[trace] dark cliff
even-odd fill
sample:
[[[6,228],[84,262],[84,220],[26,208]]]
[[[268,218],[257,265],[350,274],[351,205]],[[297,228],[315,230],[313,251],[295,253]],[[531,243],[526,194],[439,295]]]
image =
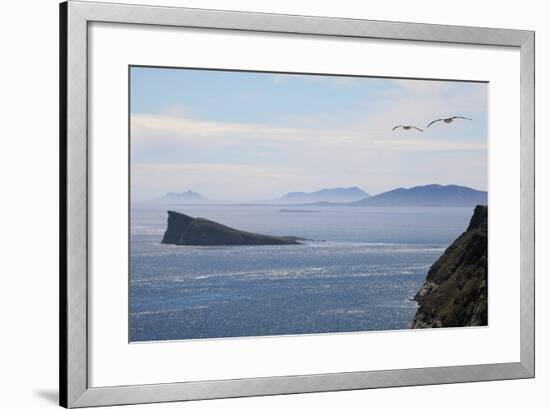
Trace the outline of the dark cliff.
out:
[[[467,230],[450,245],[443,254],[431,267],[423,286],[414,298],[418,305],[418,309],[411,328],[482,326],[487,325],[487,253],[488,249],[487,238],[488,206],[477,205]]]
[[[189,245],[200,245],[204,246],[219,245],[284,245],[301,244],[298,237],[282,237],[258,234],[237,230],[210,220],[201,218],[194,218],[178,212],[168,211],[168,224],[162,242],[164,244]]]

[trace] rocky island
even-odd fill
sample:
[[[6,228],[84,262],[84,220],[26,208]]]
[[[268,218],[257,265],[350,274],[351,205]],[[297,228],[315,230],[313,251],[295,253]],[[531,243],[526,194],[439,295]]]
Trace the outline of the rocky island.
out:
[[[350,203],[350,205],[373,206],[389,207],[393,206],[398,207],[409,207],[413,206],[420,207],[473,207],[478,204],[487,205],[487,192],[474,189],[465,186],[429,184],[431,185],[418,186],[407,188],[399,188],[375,195],[359,201]]]
[[[275,236],[259,234],[238,230],[210,220],[202,218],[194,218],[178,212],[172,211],[168,211],[168,224],[162,242],[164,244],[209,246],[222,245],[298,245],[302,239],[297,237],[283,236]]]
[[[487,303],[487,273],[488,269],[487,258],[488,245],[487,238],[488,206],[477,205],[475,209],[467,230],[450,245],[443,254],[430,268],[425,283],[413,299],[418,303],[418,308],[411,328],[457,327],[470,326],[484,326],[488,324]]]

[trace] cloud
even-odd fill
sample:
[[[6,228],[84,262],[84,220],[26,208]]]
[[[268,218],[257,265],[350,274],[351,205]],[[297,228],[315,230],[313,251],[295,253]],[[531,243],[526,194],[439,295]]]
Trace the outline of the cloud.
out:
[[[205,143],[236,141],[236,137],[240,141],[263,143],[268,142],[277,142],[281,143],[310,141],[314,138],[320,143],[342,142],[343,138],[358,136],[357,131],[342,129],[330,129],[326,130],[302,128],[284,127],[260,124],[199,120],[183,116],[176,116],[168,114],[131,114],[131,137],[140,142],[156,142],[160,139],[167,138],[183,142],[194,142],[201,141]]]
[[[407,120],[425,125],[428,121],[438,117],[460,115],[471,113],[483,113],[487,111],[488,92],[487,84],[437,81],[399,80],[391,80],[392,85],[380,99],[384,102],[379,113],[383,116],[391,116],[394,120],[402,116]]]
[[[255,146],[269,147],[293,145],[308,145],[311,149],[334,148],[355,144],[364,145],[370,143],[381,147],[386,146],[392,149],[411,149],[432,151],[437,150],[472,150],[485,148],[485,144],[467,137],[462,142],[441,137],[442,130],[434,128],[423,138],[395,138],[396,133],[403,132],[412,136],[415,131],[391,131],[392,127],[399,124],[414,124],[424,127],[422,123],[434,118],[433,109],[424,105],[420,107],[412,100],[397,102],[391,112],[384,111],[376,112],[366,115],[365,119],[353,127],[345,126],[329,129],[305,126],[299,127],[285,127],[263,124],[213,121],[198,120],[179,115],[161,114],[133,114],[131,118],[131,130],[132,144],[135,149],[147,149],[154,145],[172,144],[203,145],[209,146],[220,145],[234,145],[245,144],[244,148]],[[314,118],[308,117],[304,122],[313,122]]]
[[[430,151],[472,151],[483,150],[487,148],[486,143],[465,142],[459,141],[439,140],[405,139],[389,139],[385,140],[380,140],[373,142],[377,145],[384,146],[385,148],[412,151],[410,150],[427,152]]]
[[[486,121],[487,86],[476,84],[422,81],[387,80],[387,85],[345,112],[306,114],[293,106],[285,120],[255,121],[253,116],[249,122],[220,120],[214,115],[207,118],[195,116],[192,109],[184,106],[175,106],[160,113],[131,113],[132,194],[138,197],[157,196],[169,191],[192,189],[217,199],[267,199],[292,190],[313,190],[325,187],[358,185],[374,193],[398,186],[428,183],[456,183],[486,189],[487,161]],[[423,128],[434,118],[456,114],[474,117],[474,121],[457,121],[450,125],[438,124],[422,132],[401,130],[392,131],[393,125],[412,124]],[[325,81],[325,77],[319,77],[315,81]],[[286,81],[287,75],[281,75],[281,80]]]

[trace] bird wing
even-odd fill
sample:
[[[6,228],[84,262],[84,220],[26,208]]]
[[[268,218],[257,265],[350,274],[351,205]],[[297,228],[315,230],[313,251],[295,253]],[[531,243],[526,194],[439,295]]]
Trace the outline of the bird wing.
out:
[[[413,126],[411,127],[419,131],[424,132],[423,130],[415,126]]]
[[[471,120],[473,119],[461,116],[453,116],[452,119],[462,119]]]
[[[430,122],[427,126],[428,127],[429,127],[433,124],[435,123],[443,120],[443,118],[439,118],[441,119],[437,119]]]
[[[393,126],[392,131],[393,131],[398,128],[402,127],[404,125],[399,125],[394,127]]]

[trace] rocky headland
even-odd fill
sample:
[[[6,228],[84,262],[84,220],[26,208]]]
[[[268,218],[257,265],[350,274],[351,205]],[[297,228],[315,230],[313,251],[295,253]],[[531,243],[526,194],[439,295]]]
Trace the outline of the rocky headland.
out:
[[[487,236],[488,206],[477,205],[475,209],[467,230],[450,245],[443,254],[430,268],[425,283],[413,299],[418,303],[418,308],[411,328],[456,327],[488,325],[487,291],[488,267],[487,261],[488,243]]]

